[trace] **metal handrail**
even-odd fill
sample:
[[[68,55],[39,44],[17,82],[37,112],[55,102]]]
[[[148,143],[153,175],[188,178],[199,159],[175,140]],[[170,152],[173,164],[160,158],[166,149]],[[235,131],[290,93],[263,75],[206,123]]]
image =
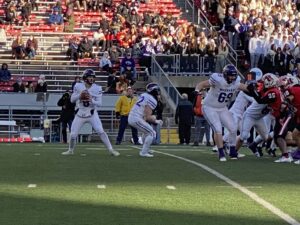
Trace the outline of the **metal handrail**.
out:
[[[151,59],[152,57],[151,62],[152,73],[150,77],[150,78],[157,77],[157,80],[160,85],[164,87],[161,91],[164,96],[166,101],[168,101],[170,107],[174,113],[175,113],[177,105],[178,105],[179,101],[180,98],[181,100],[181,95],[174,84],[172,82],[156,60],[154,56],[152,54]],[[164,84],[163,85],[162,81],[162,77],[168,82]],[[171,91],[171,88],[175,91],[172,95]],[[158,70],[157,72],[155,69],[156,67]],[[174,98],[171,97],[173,96]],[[175,97],[174,95],[175,93]]]
[[[220,35],[220,37],[223,42],[224,39],[229,49],[230,50],[228,55],[231,57],[227,60],[231,63],[234,64],[237,69],[240,76],[243,77],[244,77],[240,71],[238,70],[237,65],[238,59],[237,61],[238,56],[237,53],[230,44],[226,41],[222,35]],[[200,14],[198,17],[198,24],[200,24],[200,22],[205,25],[208,30],[210,28],[217,32],[213,25],[210,22],[204,13],[201,9],[198,9],[198,13]],[[204,21],[203,19],[204,17]]]

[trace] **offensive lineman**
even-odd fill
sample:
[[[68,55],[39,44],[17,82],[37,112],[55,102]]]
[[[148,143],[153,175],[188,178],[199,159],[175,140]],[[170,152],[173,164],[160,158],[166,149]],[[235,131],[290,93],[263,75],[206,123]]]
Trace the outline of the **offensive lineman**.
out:
[[[242,118],[245,111],[248,105],[254,101],[254,99],[243,92],[239,92],[234,102],[229,111],[232,113],[234,121],[234,125],[236,126],[238,131],[241,131]],[[249,82],[257,81],[261,79],[263,74],[261,70],[258,68],[252,68],[249,72],[247,76],[247,80],[246,83]],[[229,134],[226,129],[225,134],[223,138],[224,142],[228,142],[228,138]]]
[[[205,117],[208,122],[214,131],[214,137],[218,148],[219,156],[219,161],[226,161],[224,150],[222,132],[222,125],[229,131],[229,135],[228,139],[229,145],[230,150],[229,155],[232,159],[237,159],[238,155],[235,148],[236,137],[237,133],[237,129],[234,123],[233,117],[231,112],[229,112],[227,105],[230,101],[236,91],[240,90],[247,91],[247,85],[240,83],[240,79],[237,80],[238,76],[236,68],[233,65],[229,64],[223,68],[223,73],[213,73],[208,80],[200,82],[196,87],[195,91],[198,92],[203,89],[210,88],[208,93],[204,100],[202,109]]]
[[[91,69],[86,69],[82,75],[83,83],[77,83],[74,87],[74,91],[71,97],[71,103],[77,103],[77,108],[75,117],[71,127],[71,131],[68,151],[62,152],[62,155],[70,155],[74,153],[74,150],[78,133],[83,124],[87,123],[87,122],[91,124],[93,128],[97,133],[111,155],[115,156],[119,156],[121,154],[117,151],[113,150],[112,146],[105,131],[103,129],[101,121],[98,115],[97,108],[102,105],[102,89],[100,85],[95,84],[95,72]]]
[[[149,83],[146,87],[146,93],[141,94],[138,100],[135,104],[131,110],[129,114],[128,121],[130,126],[134,127],[144,134],[144,143],[142,149],[139,154],[142,157],[153,157],[152,151],[150,150],[150,146],[153,140],[156,136],[156,133],[152,127],[149,123],[158,124],[162,127],[163,121],[161,120],[157,120],[155,116],[152,115],[153,110],[157,107],[157,97],[160,92],[159,86],[155,83]]]

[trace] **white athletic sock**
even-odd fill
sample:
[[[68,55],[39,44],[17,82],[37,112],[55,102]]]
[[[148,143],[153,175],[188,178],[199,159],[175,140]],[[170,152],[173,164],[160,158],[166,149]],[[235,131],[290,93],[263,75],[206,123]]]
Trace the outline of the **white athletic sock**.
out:
[[[149,135],[148,134],[145,138],[142,150],[143,153],[148,153],[148,152],[150,148],[150,146],[153,140],[153,136]]]
[[[70,138],[69,145],[69,151],[74,151],[74,150],[76,143],[76,138]]]
[[[104,132],[100,134],[99,133],[100,138],[108,150],[112,150],[113,149],[110,141],[107,134]]]
[[[261,137],[261,135],[257,135],[259,136],[256,136],[255,140],[253,141],[258,144],[262,142],[263,140]]]

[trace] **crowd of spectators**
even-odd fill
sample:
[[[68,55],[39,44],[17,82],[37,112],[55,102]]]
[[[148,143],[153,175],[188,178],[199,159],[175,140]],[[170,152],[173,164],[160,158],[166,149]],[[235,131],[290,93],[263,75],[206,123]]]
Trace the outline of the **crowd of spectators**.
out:
[[[96,58],[100,56],[99,67],[110,74],[114,72],[114,65],[120,64],[120,72],[129,80],[133,80],[137,77],[135,69],[131,70],[128,77],[128,66],[124,64],[124,59],[128,62],[127,58],[128,52],[133,59],[138,58],[141,65],[150,68],[152,54],[176,54],[205,56],[208,69],[208,72],[220,72],[225,64],[229,50],[225,43],[220,39],[220,35],[226,36],[233,49],[245,51],[245,64],[252,68],[259,67],[265,72],[274,72],[282,75],[292,71],[295,63],[300,56],[300,51],[298,33],[300,25],[299,4],[291,1],[271,0],[237,0],[233,1],[225,0],[208,0],[200,1],[199,6],[209,14],[217,16],[217,24],[220,28],[218,32],[211,30],[204,29],[192,23],[179,24],[177,18],[170,14],[158,11],[145,10],[140,14],[139,9],[140,0],[129,0],[114,4],[110,1],[99,0],[97,1],[66,1],[66,9],[59,0],[51,9],[52,11],[48,23],[64,25],[66,30],[73,32],[75,23],[74,11],[101,11],[98,22],[99,28],[94,32],[92,37],[84,36],[80,37],[75,36],[70,39],[67,53],[71,60],[76,61],[80,58]],[[26,56],[30,58],[34,57],[37,47],[29,47],[24,44],[21,37],[17,37],[12,45],[13,57],[22,58]],[[181,65],[185,65],[186,71],[193,70],[194,61],[187,57]],[[32,1],[21,0],[27,3],[33,5]],[[11,0],[6,6],[15,4]],[[98,55],[98,51],[106,53]],[[97,53],[93,52],[94,45]],[[108,11],[112,16],[107,16]],[[132,60],[132,66],[136,61]],[[166,66],[171,67],[171,63]]]
[[[208,30],[204,30],[197,25],[186,22],[182,24],[178,24],[178,17],[162,12],[154,12],[150,10],[139,13],[140,0],[131,0],[129,1],[123,1],[112,6],[106,5],[102,11],[108,11],[112,13],[112,17],[109,19],[105,13],[101,13],[98,24],[98,29],[93,33],[93,37],[72,37],[69,41],[69,48],[67,54],[71,60],[77,61],[80,58],[90,57],[94,58],[98,56],[93,54],[81,54],[80,46],[87,41],[88,49],[96,48],[96,52],[100,51],[103,52],[107,51],[112,65],[120,63],[119,57],[126,57],[129,52],[133,58],[138,58],[141,65],[150,68],[152,54],[181,54],[207,56],[208,70],[212,72],[218,69],[222,68],[228,53],[228,49],[219,49],[219,45],[220,41],[218,35]],[[93,10],[96,8],[87,4],[83,4],[75,2],[68,2],[66,11],[69,16],[75,8],[78,10]],[[121,67],[121,74],[126,74],[125,67]],[[187,65],[192,66],[192,60],[186,60]],[[137,72],[132,70],[132,76],[135,78]],[[221,66],[215,67],[218,59]]]
[[[69,47],[67,53],[71,60],[76,61],[81,58],[98,58],[97,51],[108,52],[110,60],[113,66],[120,63],[120,56],[125,58],[128,52],[134,59],[138,58],[141,65],[148,67],[151,74],[151,54],[179,54],[207,56],[207,64],[210,72],[221,70],[220,69],[225,62],[227,51],[218,47],[220,43],[219,36],[210,30],[204,30],[197,25],[186,22],[182,24],[178,22],[178,15],[173,16],[172,14],[161,11],[145,10],[139,13],[139,8],[140,4],[146,2],[141,0],[125,0],[112,5],[112,0],[82,1],[70,0],[63,3],[59,0],[51,9],[48,21],[48,24],[52,25],[67,32],[73,32],[75,24],[74,11],[88,11],[101,12],[99,18],[97,31],[95,31],[92,37],[83,36],[81,37],[75,36],[69,39]],[[13,44],[13,56],[22,59],[28,54],[25,50],[24,44],[21,38]],[[22,1],[27,1],[30,13],[33,8],[37,8],[35,0],[19,0]],[[194,62],[187,57],[186,62],[187,67],[182,69],[192,69]],[[120,72],[126,76],[127,71],[123,65]],[[5,4],[6,8],[15,2],[7,0]],[[136,78],[136,71],[131,71],[131,77]],[[96,55],[93,51],[93,45],[96,49]],[[112,73],[111,69],[108,73]],[[106,13],[109,13],[109,18]]]
[[[237,0],[233,1],[223,0],[218,1],[212,0],[207,0],[203,1],[195,1],[196,5],[206,12],[209,18],[213,19],[214,24],[219,26],[219,32],[227,38],[231,46],[237,50],[244,50],[246,58],[245,64],[252,68],[257,67],[261,68],[264,72],[272,72],[280,75],[284,75],[288,73],[292,73],[296,63],[300,58],[300,39],[299,35],[300,21],[300,1],[284,0]]]
[[[24,42],[21,35],[18,35],[14,41],[13,39],[12,46],[12,58],[17,59],[24,59],[27,57],[28,59],[32,59],[36,56],[38,48],[38,41],[32,34],[24,44]]]
[[[38,11],[38,5],[36,1],[37,0],[17,0],[19,1],[11,0],[6,0],[3,2],[4,12],[5,16],[3,20],[1,17],[0,23],[3,24],[27,25],[28,25],[30,15],[31,15],[32,10],[34,10]]]

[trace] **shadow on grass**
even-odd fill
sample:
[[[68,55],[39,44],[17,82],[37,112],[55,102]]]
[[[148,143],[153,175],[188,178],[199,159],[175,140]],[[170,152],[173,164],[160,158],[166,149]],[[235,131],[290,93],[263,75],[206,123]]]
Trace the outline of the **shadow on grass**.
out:
[[[211,215],[203,213],[197,214],[177,212],[172,211],[147,209],[128,207],[121,207],[97,204],[97,205],[69,201],[48,199],[35,198],[6,194],[0,194],[0,205],[1,211],[0,224],[7,225],[237,225],[241,224],[246,225],[284,225],[285,223],[276,217],[272,221],[265,218],[253,218],[225,215]],[[233,212],[237,215],[239,213]]]

